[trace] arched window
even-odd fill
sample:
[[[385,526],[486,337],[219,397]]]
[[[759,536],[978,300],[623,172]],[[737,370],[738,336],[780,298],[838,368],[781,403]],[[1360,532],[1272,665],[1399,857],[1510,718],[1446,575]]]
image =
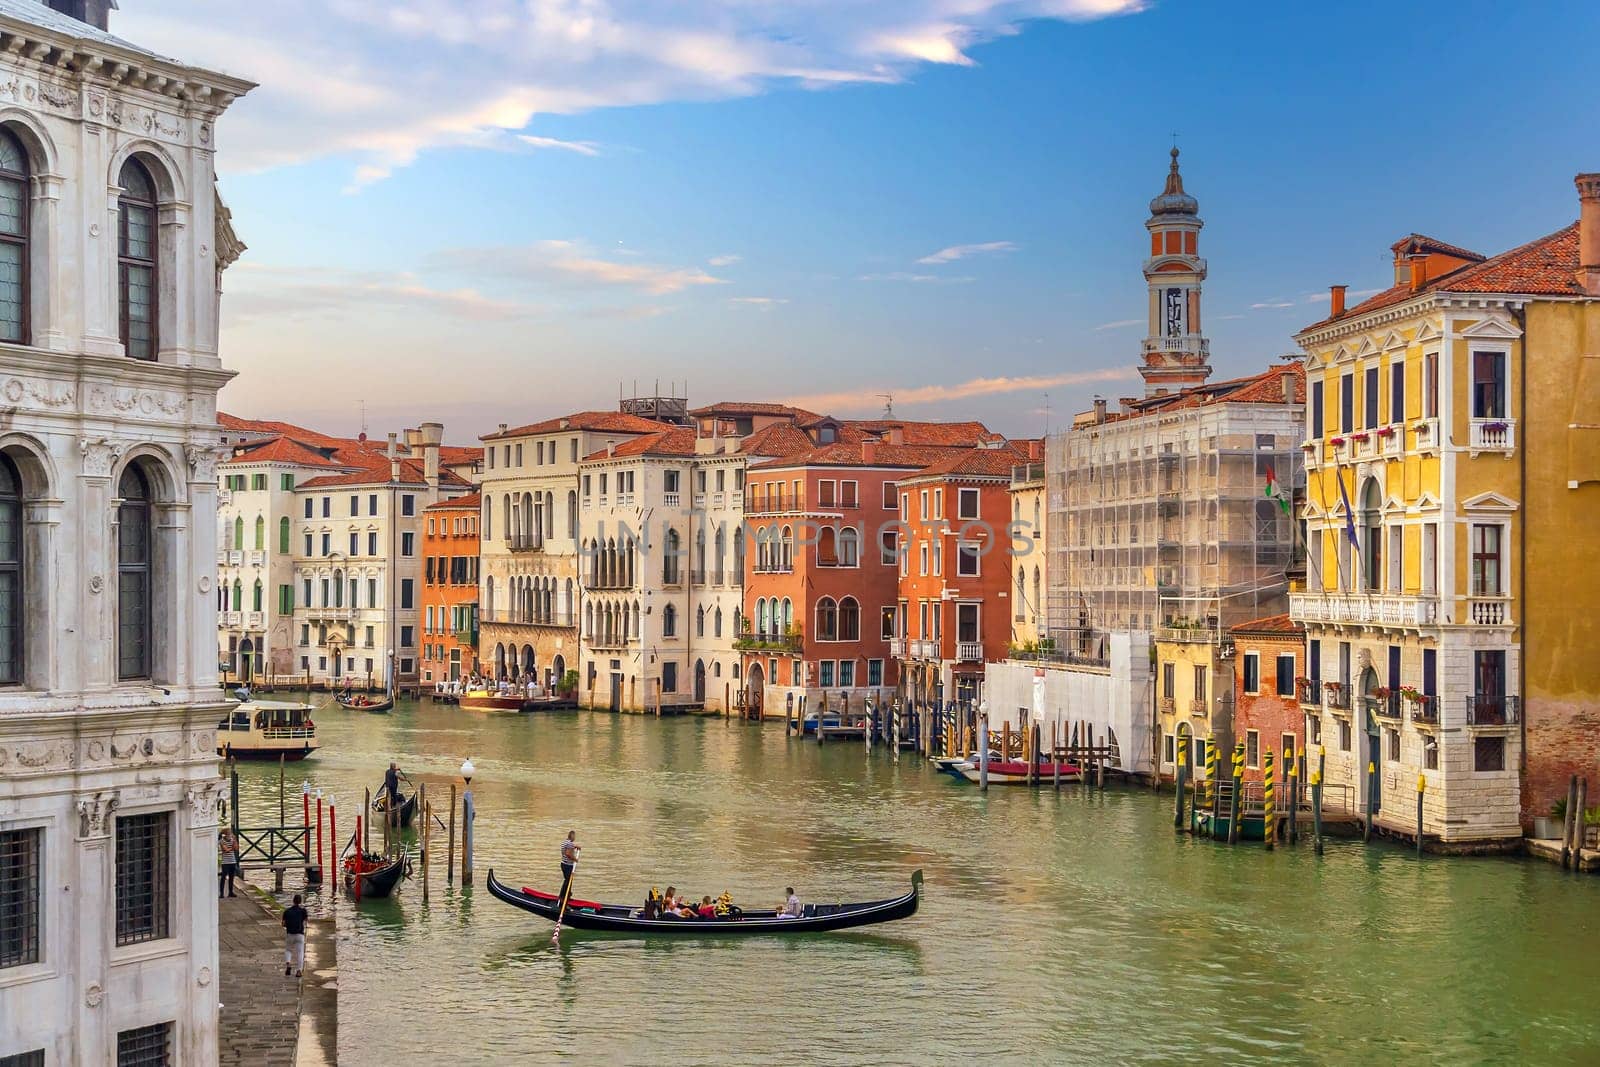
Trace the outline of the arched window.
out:
[[[663,609],[662,620],[662,637],[676,637],[677,611],[674,605],[669,604]]]
[[[726,562],[726,528],[719,525],[716,531],[714,546],[714,554],[712,562],[713,583],[719,585],[723,584]]]
[[[792,601],[786,596],[782,602],[780,616],[775,607],[775,628],[785,635],[793,630],[793,608]]]
[[[30,206],[30,180],[27,156],[16,136],[0,127],[0,340],[24,344],[30,341],[28,325],[29,283],[28,217]]]
[[[1383,562],[1382,494],[1376,478],[1368,478],[1362,493],[1360,522],[1362,527],[1361,548],[1361,572],[1363,588],[1368,591],[1378,591],[1382,588]],[[1271,501],[1258,501],[1258,516],[1264,514],[1275,519],[1277,513]],[[1270,505],[1267,509],[1260,509],[1261,502]]]
[[[853,527],[847,527],[840,530],[838,541],[839,565],[845,567],[855,567],[859,565],[860,542],[860,534]]]
[[[23,589],[22,484],[20,473],[9,458],[0,453],[0,684],[17,684],[23,680],[24,627],[23,622]]]
[[[818,601],[816,609],[816,639],[831,641],[837,639],[838,629],[838,606],[832,598],[824,597]]]
[[[845,597],[839,602],[838,617],[838,639],[842,641],[855,641],[860,639],[860,610],[859,603],[852,597]]]
[[[733,631],[736,636],[740,634],[743,621],[742,610],[736,607],[733,613]]]
[[[744,571],[744,557],[745,553],[744,546],[745,542],[742,524],[734,533],[733,550],[734,555],[733,572],[738,582],[742,583]]]
[[[251,611],[260,612],[263,610],[263,585],[260,579],[256,579],[253,586],[252,603]]]
[[[233,543],[230,548],[237,550],[242,550],[245,545],[245,541],[244,524],[242,516],[235,517],[233,532]]]
[[[663,583],[669,585],[679,584],[679,554],[681,550],[681,538],[676,530],[669,530],[666,536],[663,557]]]
[[[494,528],[493,523],[493,505],[491,496],[485,495],[483,499],[483,507],[482,528],[490,532],[491,536]]]
[[[512,538],[512,499],[510,494],[503,494],[502,519],[503,539],[509,542]]]
[[[578,517],[577,490],[568,490],[566,511],[567,517],[567,538],[576,540],[578,533]]]
[[[1042,609],[1041,588],[1041,570],[1036,564],[1032,574],[1032,599],[1030,607],[1031,611],[1036,617],[1040,614]]]
[[[756,604],[756,616],[757,624],[756,631],[758,635],[764,635],[769,632],[768,621],[768,601],[764,598],[758,598]]]
[[[333,606],[341,608],[344,604],[344,591],[343,570],[336,569],[333,573],[332,580]]]
[[[155,184],[143,163],[131,157],[123,166],[119,179],[120,186],[118,247],[119,253],[120,338],[129,357],[145,360],[154,360],[158,351],[158,234]]]
[[[695,551],[692,580],[698,584],[704,584],[706,573],[706,540],[703,528],[696,533]]]
[[[280,517],[278,533],[278,551],[286,555],[290,550],[290,535],[291,525],[288,516]]]
[[[485,599],[486,617],[488,621],[495,621],[495,578],[491,575],[485,578]]]
[[[697,637],[704,637],[705,629],[705,608],[702,606],[697,609],[695,635]]]
[[[624,636],[638,639],[640,635],[640,622],[641,610],[639,602],[635,601],[632,607],[632,622],[631,629],[625,632]]]
[[[264,516],[258,515],[255,520],[253,548],[258,551],[263,551],[265,548],[265,532],[266,528]]]
[[[236,578],[232,587],[232,594],[231,609],[237,611],[242,611],[244,606],[243,587],[241,579]]]
[[[817,562],[819,566],[836,566],[840,564],[838,552],[838,536],[833,527],[822,527],[818,534],[817,541]]]
[[[792,569],[793,553],[794,542],[792,528],[786,524],[781,530],[780,555],[778,562],[779,569],[787,571]]]
[[[715,609],[714,618],[714,625],[713,636],[717,638],[722,637],[723,631],[723,610],[719,607]]]
[[[151,492],[148,480],[136,464],[129,464],[118,483],[118,527],[117,646],[119,679],[150,678],[152,663],[152,584]]]

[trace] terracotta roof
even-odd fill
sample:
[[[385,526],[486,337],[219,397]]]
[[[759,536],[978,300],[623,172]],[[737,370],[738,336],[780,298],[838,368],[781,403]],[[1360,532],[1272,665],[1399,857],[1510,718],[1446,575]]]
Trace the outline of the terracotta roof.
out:
[[[235,445],[232,458],[224,461],[222,465],[272,463],[325,468],[340,466],[323,453],[297,440],[282,436],[277,436]]]
[[[474,492],[470,494],[438,501],[427,506],[424,510],[432,511],[445,510],[467,510],[476,511],[481,508],[481,493]]]
[[[892,429],[900,429],[904,445],[923,445],[943,447],[970,447],[987,440],[993,440],[998,436],[991,433],[983,423],[976,421],[952,422],[926,422],[894,419],[880,420],[845,420],[842,425],[874,434],[887,435]]]
[[[319,447],[333,447],[357,444],[355,439],[332,436],[294,424],[282,421],[246,419],[218,411],[217,417],[218,423],[225,430],[289,437]]]
[[[863,459],[864,441],[832,443],[803,452],[755,464],[751,469],[762,470],[825,466],[897,467],[919,470],[947,456],[948,449],[933,446],[893,445],[880,441],[873,445],[873,458],[869,461]]]
[[[584,411],[480,436],[483,441],[571,430],[641,434],[653,433],[672,428],[670,424],[616,411]]]
[[[675,427],[668,430],[633,438],[619,443],[610,451],[601,449],[585,457],[585,461],[591,461],[634,456],[672,456],[687,457],[695,455],[696,432],[693,428]]]
[[[1502,253],[1456,269],[1431,280],[1414,292],[1408,284],[1393,286],[1348,309],[1340,316],[1321,320],[1302,329],[1301,334],[1341,321],[1361,316],[1432,292],[1504,294],[1523,294],[1537,296],[1586,296],[1576,277],[1579,268],[1578,223],[1574,224]]]
[[[1245,622],[1232,627],[1230,633],[1266,634],[1304,634],[1304,625],[1292,620],[1288,613],[1279,614]]]
[[[485,449],[481,447],[465,446],[450,446],[440,445],[440,460],[442,464],[453,465],[458,465],[477,462],[483,459]]]
[[[1304,403],[1306,394],[1304,365],[1297,360],[1276,365],[1261,373],[1244,377],[1213,382],[1167,394],[1136,399],[1131,402],[1132,414],[1109,416],[1108,421],[1143,415],[1156,411],[1176,410],[1225,403],[1284,403],[1282,380],[1287,376],[1293,381],[1295,402]]]
[[[747,456],[779,457],[801,453],[813,449],[816,445],[812,438],[792,423],[773,423],[756,431],[742,440],[738,451]]]
[[[1391,244],[1391,251],[1397,255],[1436,253],[1474,261],[1483,261],[1486,257],[1476,252],[1446,243],[1422,234],[1412,233]]]
[[[785,416],[800,420],[820,417],[816,413],[786,404],[770,402],[756,402],[724,401],[689,410],[688,414],[693,417],[710,416]]]
[[[374,449],[348,449],[337,454],[342,465],[357,468],[346,472],[319,476],[298,485],[296,489],[314,489],[344,486],[386,485],[390,483],[390,461],[383,451]],[[420,459],[412,457],[399,457],[399,484],[410,487],[427,487],[424,466]],[[440,485],[464,487],[470,484],[449,470],[440,469]]]
[[[926,478],[953,477],[993,477],[1008,480],[1019,462],[1027,462],[1027,449],[1025,443],[1008,442],[1004,446],[961,450],[940,458],[906,481],[914,481]]]

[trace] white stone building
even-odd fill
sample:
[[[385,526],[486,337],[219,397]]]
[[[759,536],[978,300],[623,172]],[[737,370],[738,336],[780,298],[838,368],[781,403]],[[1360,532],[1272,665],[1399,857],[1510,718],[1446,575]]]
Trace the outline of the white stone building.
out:
[[[104,32],[104,3],[87,5],[101,25],[77,21],[33,0],[0,0],[0,391],[6,414],[0,433],[0,893],[8,911],[0,943],[0,1056],[53,1065],[135,1062],[217,1062],[216,838],[220,789],[213,731],[222,709],[215,653],[216,393],[229,377],[217,353],[220,273],[242,250],[213,186],[216,120],[251,84],[161,58]]]
[[[337,452],[337,461],[353,469],[309,479],[296,487],[293,554],[295,579],[293,619],[294,670],[315,686],[385,689],[419,684],[418,618],[423,568],[423,510],[434,501],[468,493],[470,484],[441,465],[442,424],[425,422],[419,429],[406,430],[404,447],[393,433],[384,449],[362,444]]]

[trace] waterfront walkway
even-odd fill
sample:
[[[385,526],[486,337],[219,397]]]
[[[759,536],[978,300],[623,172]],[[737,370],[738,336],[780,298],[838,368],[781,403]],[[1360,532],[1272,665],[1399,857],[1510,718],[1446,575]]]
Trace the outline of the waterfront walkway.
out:
[[[264,893],[240,883],[238,897],[219,900],[220,985],[219,1058],[220,1065],[264,1065],[268,1067],[322,1067],[336,1062],[336,964],[333,919],[317,919],[307,924],[307,955],[303,981],[283,974],[283,933],[280,919],[281,909]]]

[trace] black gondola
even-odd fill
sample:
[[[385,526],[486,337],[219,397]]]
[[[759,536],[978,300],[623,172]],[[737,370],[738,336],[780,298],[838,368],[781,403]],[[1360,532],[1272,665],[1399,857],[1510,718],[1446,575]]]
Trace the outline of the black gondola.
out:
[[[336,704],[343,709],[353,711],[360,711],[374,713],[386,713],[392,709],[395,702],[393,697],[387,696],[378,700],[372,700],[366,697],[367,703],[357,703],[349,701],[336,694],[334,698]]]
[[[405,877],[409,877],[411,864],[408,854],[403,852],[392,858],[386,858],[379,854],[368,853],[362,861],[362,870],[357,874],[354,855],[344,859],[344,888],[355,896],[357,878],[361,881],[359,897],[363,899],[389,897]]]
[[[912,874],[912,890],[903,896],[861,903],[804,905],[802,916],[782,919],[775,910],[745,910],[739,918],[709,919],[644,919],[637,907],[569,899],[561,924],[578,929],[634,933],[644,935],[763,935],[809,933],[853,928],[908,918],[917,911],[924,880],[920,869]],[[526,888],[517,889],[498,882],[491,867],[486,882],[491,893],[502,901],[551,921],[557,921],[558,899],[553,895]]]
[[[412,824],[417,809],[417,793],[413,793],[402,798],[399,811],[400,827],[409,828]],[[372,802],[372,811],[381,814],[387,813],[388,807],[388,791],[381,790]]]

